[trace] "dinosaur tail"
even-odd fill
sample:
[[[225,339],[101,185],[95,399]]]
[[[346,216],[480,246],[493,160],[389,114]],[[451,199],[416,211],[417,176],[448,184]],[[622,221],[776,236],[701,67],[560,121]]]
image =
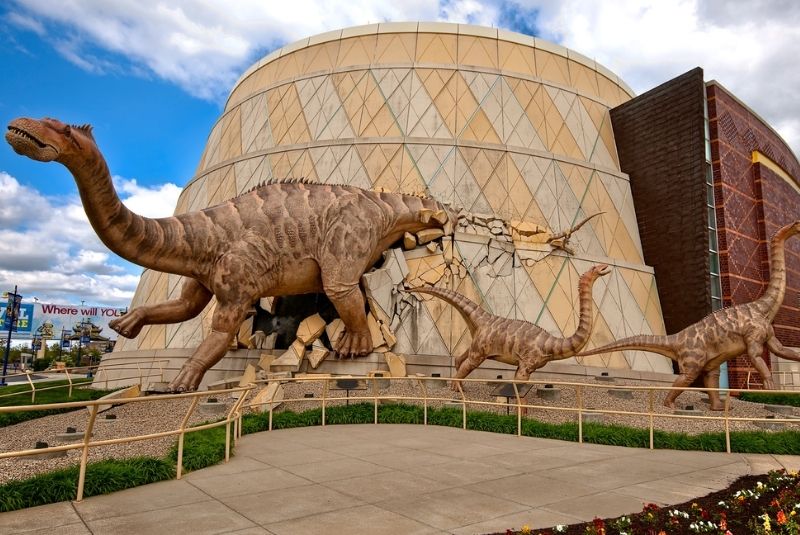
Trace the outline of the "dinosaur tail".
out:
[[[420,293],[432,295],[452,305],[460,314],[464,319],[471,333],[474,334],[477,327],[477,323],[483,318],[488,315],[480,306],[469,299],[458,293],[450,290],[428,286],[409,288],[405,291],[416,293]]]
[[[657,353],[665,356],[673,360],[677,360],[677,355],[675,351],[675,339],[674,335],[637,335],[612,342],[609,344],[578,353],[576,356],[580,357],[623,350],[639,350]]]

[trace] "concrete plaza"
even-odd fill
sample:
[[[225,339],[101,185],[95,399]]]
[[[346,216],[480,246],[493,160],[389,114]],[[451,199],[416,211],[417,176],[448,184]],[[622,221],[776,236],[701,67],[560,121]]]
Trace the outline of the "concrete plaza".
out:
[[[338,425],[267,432],[242,437],[230,462],[186,475],[182,480],[162,482],[73,503],[65,502],[0,515],[0,533],[119,534],[159,533],[200,535],[205,534],[426,534],[431,533],[482,534],[523,526],[546,527],[641,511],[643,503],[676,504],[725,487],[738,476],[784,467],[795,471],[800,465],[800,457],[649,450],[584,444],[420,425]]]

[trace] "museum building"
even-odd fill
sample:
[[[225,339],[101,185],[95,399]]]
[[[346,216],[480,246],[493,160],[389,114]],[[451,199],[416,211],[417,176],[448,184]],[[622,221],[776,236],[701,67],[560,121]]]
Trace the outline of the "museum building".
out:
[[[410,372],[451,374],[452,358],[467,349],[470,335],[455,309],[436,299],[420,300],[398,290],[404,285],[432,284],[455,289],[499,316],[529,320],[556,335],[572,335],[578,324],[578,277],[595,263],[609,263],[614,271],[594,284],[594,329],[588,349],[630,335],[672,332],[710,312],[714,306],[748,301],[762,292],[767,276],[766,244],[770,234],[796,214],[798,160],[768,125],[715,82],[705,83],[699,68],[637,97],[617,75],[581,54],[537,38],[496,29],[444,23],[388,23],[349,28],[307,38],[271,53],[248,69],[233,88],[223,112],[212,129],[195,175],[181,193],[175,213],[202,209],[223,202],[266,181],[294,178],[431,196],[462,211],[454,234],[417,247],[397,248],[387,257],[402,275],[367,294],[379,326],[375,353],[356,361],[324,361],[316,371],[359,374],[386,367],[381,351],[404,355]],[[146,326],[135,340],[121,339],[103,362],[132,359],[175,372],[209,332],[213,300],[197,318],[179,324]],[[583,374],[609,368],[624,376],[672,383],[672,361],[652,353],[630,351],[550,362],[544,371]],[[800,346],[797,299],[800,244],[790,244],[788,302],[775,327],[785,345]],[[144,270],[131,307],[178,297],[181,277]],[[245,346],[255,327],[281,324],[279,297],[261,305],[240,331],[239,346]],[[207,383],[257,361],[263,349],[231,351],[205,378]],[[471,376],[510,376],[513,368],[489,361]],[[305,310],[319,299],[309,297],[296,308]],[[732,377],[740,378],[741,363],[733,362]],[[271,349],[277,356],[287,348],[279,341]],[[297,371],[315,371],[304,360]]]

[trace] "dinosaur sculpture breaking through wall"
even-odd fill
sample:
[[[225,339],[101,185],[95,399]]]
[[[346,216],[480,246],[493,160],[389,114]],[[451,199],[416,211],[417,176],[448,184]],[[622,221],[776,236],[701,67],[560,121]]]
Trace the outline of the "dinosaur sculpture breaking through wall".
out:
[[[214,295],[217,300],[210,332],[168,387],[173,391],[196,390],[205,372],[223,357],[252,304],[261,297],[324,291],[336,308],[347,329],[333,345],[340,356],[362,356],[372,351],[372,345],[365,313],[365,297],[358,284],[363,273],[379,259],[384,250],[406,234],[434,227],[451,235],[457,218],[449,208],[431,199],[393,193],[367,191],[353,186],[309,184],[297,182],[267,184],[214,207],[156,220],[139,216],[123,206],[114,189],[108,167],[96,144],[90,126],[75,127],[50,118],[39,120],[23,118],[10,122],[5,138],[17,153],[38,161],[62,163],[74,176],[88,219],[102,241],[119,256],[144,267],[185,277],[180,297],[163,303],[135,308],[109,325],[124,337],[135,337],[145,325],[182,322],[199,314]]]

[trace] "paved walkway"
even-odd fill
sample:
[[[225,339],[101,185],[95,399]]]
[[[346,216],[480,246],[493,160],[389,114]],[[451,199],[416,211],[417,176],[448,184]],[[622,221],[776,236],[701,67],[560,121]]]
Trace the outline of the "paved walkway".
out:
[[[60,503],[0,515],[0,533],[117,534],[164,533],[193,535],[226,533],[247,534],[426,534],[430,533],[483,534],[522,526],[545,527],[640,511],[643,503],[674,504],[721,489],[738,476],[783,467],[794,470],[800,467],[800,457],[645,450],[571,443],[431,426],[399,425],[333,426],[283,430],[246,436],[240,442],[232,462],[189,474],[183,480],[164,482],[87,499],[80,503]]]

